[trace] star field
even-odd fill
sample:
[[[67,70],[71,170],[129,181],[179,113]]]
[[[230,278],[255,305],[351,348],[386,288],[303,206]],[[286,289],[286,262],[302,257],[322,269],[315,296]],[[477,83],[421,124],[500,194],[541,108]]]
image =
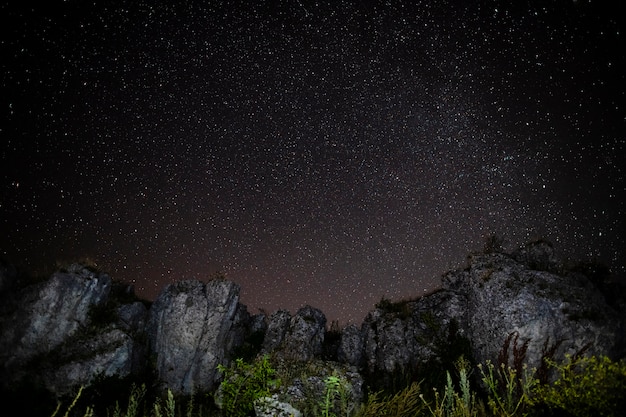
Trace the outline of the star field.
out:
[[[586,1],[526,2],[367,2],[286,0],[265,2],[176,2],[170,5],[122,1],[92,2],[65,1],[43,6],[0,6],[3,23],[10,33],[2,38],[1,137],[0,257],[34,271],[59,261],[89,259],[117,279],[134,284],[137,294],[153,300],[166,283],[188,278],[207,279],[219,271],[242,286],[242,300],[254,314],[257,308],[295,310],[305,303],[322,309],[330,320],[359,322],[379,299],[412,297],[437,288],[441,273],[463,265],[468,252],[481,249],[485,237],[497,233],[511,249],[537,238],[548,238],[560,254],[605,262],[618,278],[626,276],[625,223],[626,45],[618,12]]]

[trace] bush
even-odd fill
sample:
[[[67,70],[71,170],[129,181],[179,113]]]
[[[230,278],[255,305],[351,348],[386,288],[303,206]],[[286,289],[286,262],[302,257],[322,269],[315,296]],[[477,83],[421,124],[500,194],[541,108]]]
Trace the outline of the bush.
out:
[[[596,356],[575,358],[568,356],[564,363],[560,365],[549,359],[545,359],[550,366],[557,370],[559,377],[552,385],[545,384],[536,388],[533,396],[530,400],[531,405],[539,412],[550,415],[560,415],[564,413],[573,416],[581,417],[586,416],[621,416],[626,408],[626,361],[615,362],[605,356],[595,357]]]
[[[218,365],[218,370],[224,374],[224,379],[220,385],[222,409],[226,417],[245,417],[254,410],[254,401],[259,398],[265,397],[270,395],[270,390],[277,388],[279,384],[278,380],[274,378],[276,373],[270,364],[268,355],[265,355],[253,363],[246,363],[243,359],[239,358],[229,367]]]

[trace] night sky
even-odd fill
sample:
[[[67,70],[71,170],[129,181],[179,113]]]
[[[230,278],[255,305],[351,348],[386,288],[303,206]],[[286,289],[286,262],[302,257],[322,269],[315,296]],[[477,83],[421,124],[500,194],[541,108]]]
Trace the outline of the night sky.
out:
[[[601,2],[575,1],[201,1],[154,2],[150,1],[49,1],[42,6],[0,4],[2,28],[0,73],[0,257],[22,268],[37,272],[66,261],[88,260],[116,279],[134,284],[138,295],[153,300],[165,284],[188,278],[207,280],[219,271],[242,286],[242,300],[251,312],[284,308],[293,312],[306,303],[322,309],[330,320],[359,323],[381,297],[397,299],[419,296],[438,287],[442,272],[465,265],[467,253],[481,249],[486,235],[501,235],[510,250],[534,239],[547,238],[563,256],[604,261],[618,278],[626,275],[626,120],[626,45],[621,14]]]

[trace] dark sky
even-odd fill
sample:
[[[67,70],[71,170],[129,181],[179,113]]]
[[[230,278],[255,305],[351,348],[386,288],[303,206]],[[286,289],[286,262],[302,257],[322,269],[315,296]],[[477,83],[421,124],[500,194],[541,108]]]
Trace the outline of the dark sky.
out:
[[[50,1],[42,6],[0,5],[2,20],[0,104],[0,256],[24,268],[40,271],[57,263],[87,258],[116,279],[134,283],[138,294],[152,300],[165,284],[185,278],[207,279],[219,271],[242,286],[242,300],[252,312],[285,308],[293,312],[305,303],[322,309],[330,320],[359,322],[381,297],[397,299],[420,295],[437,287],[445,270],[464,265],[468,252],[481,249],[486,235],[503,236],[511,249],[537,238],[549,239],[561,255],[604,261],[618,277],[626,274],[625,140],[626,130],[626,44],[618,11],[587,1],[359,1],[177,1],[168,6],[154,1]]]

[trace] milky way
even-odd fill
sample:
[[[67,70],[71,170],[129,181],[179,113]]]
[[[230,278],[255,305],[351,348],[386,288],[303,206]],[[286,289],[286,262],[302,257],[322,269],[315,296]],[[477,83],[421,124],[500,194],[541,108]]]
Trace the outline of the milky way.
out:
[[[547,238],[563,256],[604,261],[618,278],[626,275],[625,218],[626,46],[618,12],[582,1],[530,2],[317,2],[291,0],[270,2],[156,2],[64,2],[51,6],[0,6],[4,26],[10,34],[2,39],[0,254],[9,261],[32,271],[75,260],[89,260],[114,278],[134,284],[138,294],[152,300],[167,283],[188,278],[207,280],[219,272],[242,286],[242,300],[252,312],[282,308],[294,311],[306,303],[322,309],[330,320],[359,322],[381,297],[396,299],[418,296],[437,287],[443,271],[464,265],[467,253],[481,248],[485,237],[496,233],[512,249],[534,239]]]

